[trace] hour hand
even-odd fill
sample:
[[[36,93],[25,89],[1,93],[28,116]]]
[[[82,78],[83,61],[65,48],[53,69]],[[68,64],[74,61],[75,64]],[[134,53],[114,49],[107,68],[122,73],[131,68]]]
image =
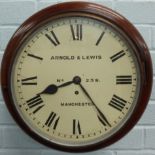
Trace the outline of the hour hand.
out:
[[[68,81],[70,82],[66,82],[58,86],[54,84],[52,84],[48,86],[40,93],[38,94],[55,94],[58,90],[58,89],[69,85],[73,83],[73,81]]]
[[[73,81],[69,81],[69,82],[64,83],[56,87],[58,87],[59,88],[67,86],[73,83]]]
[[[40,93],[39,92],[39,96],[41,94],[55,94],[58,90],[58,86],[57,86],[53,84],[52,84],[48,86]]]

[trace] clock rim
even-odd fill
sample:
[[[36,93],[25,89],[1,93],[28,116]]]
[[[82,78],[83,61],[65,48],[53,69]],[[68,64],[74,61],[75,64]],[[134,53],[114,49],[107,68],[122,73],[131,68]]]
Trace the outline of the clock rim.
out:
[[[123,16],[112,10],[99,4],[87,2],[65,2],[48,7],[36,13],[29,18],[19,27],[10,40],[5,51],[2,61],[1,66],[1,87],[3,96],[8,109],[14,119],[21,128],[30,136],[42,144],[59,150],[71,152],[81,152],[90,151],[105,147],[117,141],[127,134],[135,125],[142,115],[148,103],[152,88],[152,82],[153,78],[151,57],[147,46],[144,40],[140,34],[134,26],[125,18]],[[134,52],[139,62],[141,75],[141,79],[140,88],[141,88],[137,103],[130,117],[124,125],[113,135],[102,141],[97,143],[84,146],[67,146],[56,144],[45,139],[40,136],[33,131],[28,126],[20,116],[13,102],[11,95],[10,79],[11,71],[11,65],[19,48],[30,34],[32,32],[36,30],[40,25],[57,17],[63,17],[63,15],[68,13],[73,15],[76,13],[86,13],[90,17],[99,17],[105,19],[115,25],[124,32],[129,39],[135,47],[137,49]]]

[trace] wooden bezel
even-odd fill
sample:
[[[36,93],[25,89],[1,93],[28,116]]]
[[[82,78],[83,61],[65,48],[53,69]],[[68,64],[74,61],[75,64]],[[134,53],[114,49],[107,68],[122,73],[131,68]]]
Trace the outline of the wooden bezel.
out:
[[[55,5],[49,7],[37,13],[32,16],[22,24],[14,34],[9,42],[4,54],[1,67],[1,79],[2,91],[5,102],[9,111],[12,115],[15,120],[22,129],[29,135],[36,140],[45,145],[53,148],[65,151],[74,152],[78,152],[89,151],[108,146],[108,145],[112,144],[121,138],[130,131],[137,122],[143,113],[146,107],[149,100],[150,95],[152,86],[152,77],[153,79],[152,70],[152,64],[151,59],[148,48],[143,39],[139,33],[136,29],[129,21],[119,14],[106,7],[97,4],[86,2],[68,2],[66,3],[62,3]],[[13,62],[18,50],[24,42],[29,35],[37,29],[37,28],[51,20],[61,17],[71,16],[75,16],[77,14],[82,16],[86,15],[91,18],[107,20],[108,21],[123,31],[135,47],[136,50],[134,51],[137,58],[140,70],[141,77],[140,92],[135,108],[131,116],[120,130],[110,137],[103,141],[98,143],[87,146],[79,147],[73,147],[61,146],[54,143],[48,141],[44,139],[32,131],[32,129],[27,126],[18,113],[13,102],[10,85],[10,77]]]

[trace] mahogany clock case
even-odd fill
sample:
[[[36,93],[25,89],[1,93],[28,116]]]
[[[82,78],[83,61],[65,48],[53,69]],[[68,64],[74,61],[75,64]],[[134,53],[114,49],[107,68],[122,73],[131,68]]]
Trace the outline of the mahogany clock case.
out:
[[[1,67],[1,79],[2,91],[5,102],[9,111],[12,115],[15,120],[24,131],[33,138],[45,145],[54,148],[65,151],[76,152],[91,151],[103,147],[105,147],[115,142],[121,138],[130,131],[137,122],[143,113],[146,107],[149,100],[150,95],[152,86],[152,64],[151,59],[148,48],[140,34],[132,24],[125,18],[119,14],[106,7],[97,4],[86,2],[69,2],[65,3],[62,3],[55,5],[49,7],[45,9],[40,11],[32,16],[23,23],[14,34],[11,39],[5,51]],[[100,21],[105,22],[105,20],[114,25],[121,31],[125,34],[135,47],[134,51],[137,58],[140,70],[141,78],[140,92],[136,106],[131,116],[120,130],[113,135],[107,139],[101,142],[87,146],[79,147],[71,147],[61,146],[44,139],[38,135],[29,128],[19,115],[16,108],[14,104],[10,86],[10,76],[12,65],[18,50],[22,45],[29,35],[31,35],[36,29],[52,20],[65,17],[70,17],[72,16],[79,16],[92,18]]]

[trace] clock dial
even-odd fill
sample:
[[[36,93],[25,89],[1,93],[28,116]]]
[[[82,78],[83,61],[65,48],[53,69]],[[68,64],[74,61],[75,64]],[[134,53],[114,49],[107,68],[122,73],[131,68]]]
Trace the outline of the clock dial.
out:
[[[42,26],[29,36],[26,41],[19,50],[14,62],[11,74],[11,88],[15,105],[20,115],[29,127],[43,138],[58,144],[74,146],[80,146],[92,144],[106,139],[116,132],[121,128],[131,115],[135,106],[139,94],[140,84],[140,76],[138,62],[134,53],[134,47],[122,31],[105,21],[101,21],[91,18],[74,16],[76,17],[66,17],[54,20]]]

